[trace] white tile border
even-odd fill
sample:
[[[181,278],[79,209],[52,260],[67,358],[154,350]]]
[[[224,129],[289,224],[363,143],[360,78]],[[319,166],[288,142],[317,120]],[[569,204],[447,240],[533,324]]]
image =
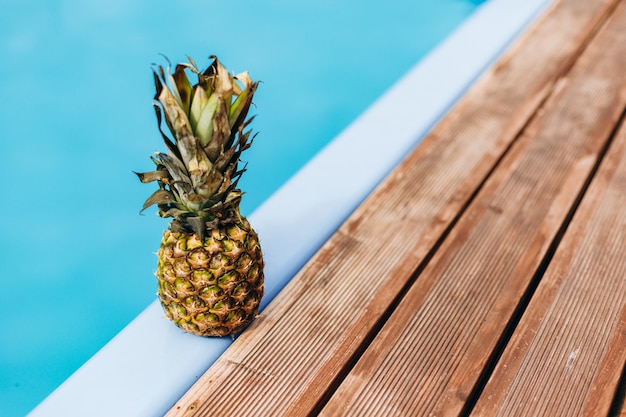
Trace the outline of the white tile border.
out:
[[[250,220],[261,236],[266,264],[266,294],[261,307],[268,303],[381,180],[423,137],[465,91],[482,71],[498,57],[501,52],[552,0],[490,0],[483,5],[443,43],[417,65],[251,215]],[[232,342],[230,338],[198,338],[184,333],[164,319],[160,305],[155,301],[56,390],[28,416],[33,417],[68,417],[101,416],[150,417],[163,415]]]

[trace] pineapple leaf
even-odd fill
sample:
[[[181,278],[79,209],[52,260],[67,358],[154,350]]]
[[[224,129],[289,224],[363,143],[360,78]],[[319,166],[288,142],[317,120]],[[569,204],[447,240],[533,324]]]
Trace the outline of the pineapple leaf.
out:
[[[237,142],[235,146],[230,146],[228,151],[234,150],[231,155],[224,154],[225,158],[229,158],[222,160],[218,163],[219,169],[224,170],[228,164],[232,164],[233,170],[237,168],[237,163],[240,159],[242,152],[246,150],[250,147],[253,140],[256,135],[249,141],[248,140],[251,132],[250,131],[243,133],[244,126],[240,126],[239,131],[237,137]],[[252,118],[248,121],[249,123]]]
[[[201,207],[206,198],[201,195],[194,192],[187,194],[186,205],[190,212],[197,212]]]
[[[212,121],[219,104],[219,96],[215,94],[209,98],[200,115],[196,127],[195,132],[200,141],[201,147],[206,147],[211,140],[213,135],[214,127]]]
[[[200,118],[206,105],[208,101],[208,97],[205,89],[199,85],[195,85],[193,92],[193,97],[191,103],[191,107],[189,112],[189,116],[192,128],[194,132],[198,130],[197,126]]]
[[[183,108],[183,103],[180,95],[175,81],[173,75],[169,73],[169,70],[166,76],[167,76],[167,80],[166,87],[170,92],[176,101],[179,107]]]
[[[200,217],[187,217],[186,220],[188,224],[191,228],[198,236],[202,241],[204,239],[205,227],[205,220]]]
[[[235,201],[242,198],[243,193],[239,191],[234,191],[230,193],[229,193],[225,201],[224,200],[224,204],[230,204]]]
[[[161,105],[167,124],[177,141],[180,140],[180,137],[191,132],[191,127],[187,115],[179,105],[177,100],[168,87],[164,85],[157,99]]]
[[[162,106],[168,123],[177,140],[176,144],[182,160],[186,165],[188,171],[195,169],[194,161],[197,161],[197,147],[196,140],[191,130],[187,116],[177,104],[174,97],[170,93],[168,88],[164,87],[159,97],[159,100]]]
[[[167,154],[157,153],[157,156],[162,164],[167,170],[174,181],[172,185],[174,191],[184,200],[191,187],[191,181],[183,164],[178,159]]]
[[[158,128],[162,136],[163,141],[170,152],[178,158],[180,159],[180,154],[177,147],[165,133],[162,128],[162,123],[163,115],[161,111],[161,107],[158,104],[154,103],[153,107],[154,107],[157,119],[158,124]]]
[[[163,86],[161,82],[161,79],[158,74],[157,71],[153,70],[153,75],[155,86],[155,94],[154,99],[157,100],[163,88]],[[161,72],[162,74],[162,69]]]
[[[252,102],[252,98],[258,86],[258,82],[252,82],[247,72],[236,75],[236,79],[242,82],[245,88],[238,96],[231,108],[229,114],[229,119],[231,128],[243,122],[246,115]],[[243,114],[243,117],[239,117]]]
[[[173,79],[175,84],[179,95],[180,101],[181,106],[185,114],[189,114],[191,101],[191,93],[192,91],[190,83],[185,72],[186,65],[182,64],[178,64],[173,75]]]
[[[145,201],[141,211],[139,212],[141,213],[151,206],[155,204],[161,205],[162,204],[169,204],[177,202],[174,195],[169,191],[162,189],[156,191]]]
[[[247,89],[240,94],[231,106],[229,113],[229,122],[231,129],[235,124],[240,115],[243,111],[247,103],[248,107],[249,107],[248,99],[250,96],[250,91]]]
[[[189,178],[186,170],[184,166],[181,161],[174,157],[170,155],[162,153],[157,152],[156,154],[160,161],[165,167],[175,181],[184,182],[189,182]]]
[[[190,64],[190,69],[195,72],[198,73],[200,72],[197,70],[197,66],[195,62],[191,57],[187,55],[188,56],[186,56]]]
[[[244,90],[248,89],[253,82],[252,81],[247,71],[245,71],[241,73],[234,76],[233,78],[239,82],[233,84],[234,90],[233,90],[235,95],[240,95]],[[243,91],[239,83],[243,84],[244,88]]]
[[[233,78],[214,55],[216,66],[215,92],[222,97],[226,106],[226,111],[229,112],[233,94],[234,90],[233,83],[234,85]]]
[[[224,179],[224,175],[213,166],[205,175],[203,183],[198,187],[198,192],[206,197],[210,197],[214,195],[220,187]]]
[[[192,183],[194,189],[198,189],[201,188],[205,181],[206,173],[210,171],[213,165],[202,148],[201,148],[200,144],[196,142],[196,154],[195,152],[196,159],[189,162],[189,172]]]
[[[218,158],[215,162],[216,168],[220,171],[224,172],[228,165],[232,163],[236,163],[236,160],[233,160],[233,156],[235,155],[236,151],[236,147],[231,147],[221,154],[220,154]]]
[[[166,217],[179,218],[189,214],[189,212],[175,207],[170,207],[168,208],[164,208],[161,212],[161,217]]]
[[[226,106],[223,98],[218,96],[218,105],[215,111],[215,113],[212,119],[213,132],[211,140],[203,147],[211,161],[216,161],[220,154],[223,150],[230,136],[230,128],[228,120],[228,116]]]
[[[134,172],[142,183],[147,183],[155,181],[155,180],[160,181],[167,183],[169,182],[169,175],[168,171],[164,169],[142,173]]]

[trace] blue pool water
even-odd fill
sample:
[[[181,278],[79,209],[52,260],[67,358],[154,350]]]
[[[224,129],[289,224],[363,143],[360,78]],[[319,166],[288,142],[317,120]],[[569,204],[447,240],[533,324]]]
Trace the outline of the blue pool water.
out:
[[[155,298],[154,253],[167,222],[152,215],[138,216],[138,210],[153,188],[138,183],[131,170],[151,170],[150,153],[162,148],[151,103],[153,92],[150,63],[162,61],[161,52],[177,63],[190,54],[201,67],[209,63],[208,55],[215,54],[233,71],[249,70],[253,78],[262,80],[252,113],[259,113],[253,127],[260,133],[252,148],[244,156],[249,168],[240,184],[245,193],[242,209],[247,215],[483,2],[463,0],[390,0],[386,2],[321,0],[217,2],[166,2],[162,0],[56,1],[4,0],[0,23],[0,107],[2,111],[0,160],[5,174],[0,196],[4,212],[0,220],[0,275],[3,289],[0,293],[0,415],[10,417],[27,413],[151,302]],[[350,178],[337,178],[349,188]]]

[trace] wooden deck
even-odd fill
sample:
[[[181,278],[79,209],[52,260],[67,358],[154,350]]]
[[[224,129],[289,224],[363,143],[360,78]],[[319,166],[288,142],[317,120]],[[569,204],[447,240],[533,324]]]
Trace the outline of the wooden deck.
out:
[[[626,416],[624,396],[626,353],[626,22],[626,0],[562,0],[556,2],[474,86],[460,102],[374,192],[227,351],[170,411],[168,416],[461,416]]]

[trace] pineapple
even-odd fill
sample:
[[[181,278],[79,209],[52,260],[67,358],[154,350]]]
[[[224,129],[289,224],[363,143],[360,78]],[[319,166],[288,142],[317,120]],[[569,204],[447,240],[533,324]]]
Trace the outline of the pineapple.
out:
[[[251,131],[246,129],[253,117],[246,119],[258,82],[253,82],[246,71],[233,77],[213,55],[212,64],[201,73],[192,59],[187,63],[178,64],[173,73],[160,66],[155,67],[154,76],[156,91],[154,106],[161,135],[169,153],[158,153],[151,158],[156,165],[155,172],[136,173],[142,183],[157,181],[160,188],[145,201],[142,211],[157,203],[159,216],[172,219],[168,230],[164,232],[158,255],[156,275],[158,283],[158,296],[167,317],[184,331],[203,336],[218,336],[231,335],[243,329],[257,314],[264,287],[263,260],[258,236],[245,217],[241,215],[239,205],[243,194],[236,186],[245,168],[238,168],[241,153],[252,145]],[[196,74],[198,82],[192,86],[187,73]],[[163,118],[172,136],[166,134],[162,127]]]

